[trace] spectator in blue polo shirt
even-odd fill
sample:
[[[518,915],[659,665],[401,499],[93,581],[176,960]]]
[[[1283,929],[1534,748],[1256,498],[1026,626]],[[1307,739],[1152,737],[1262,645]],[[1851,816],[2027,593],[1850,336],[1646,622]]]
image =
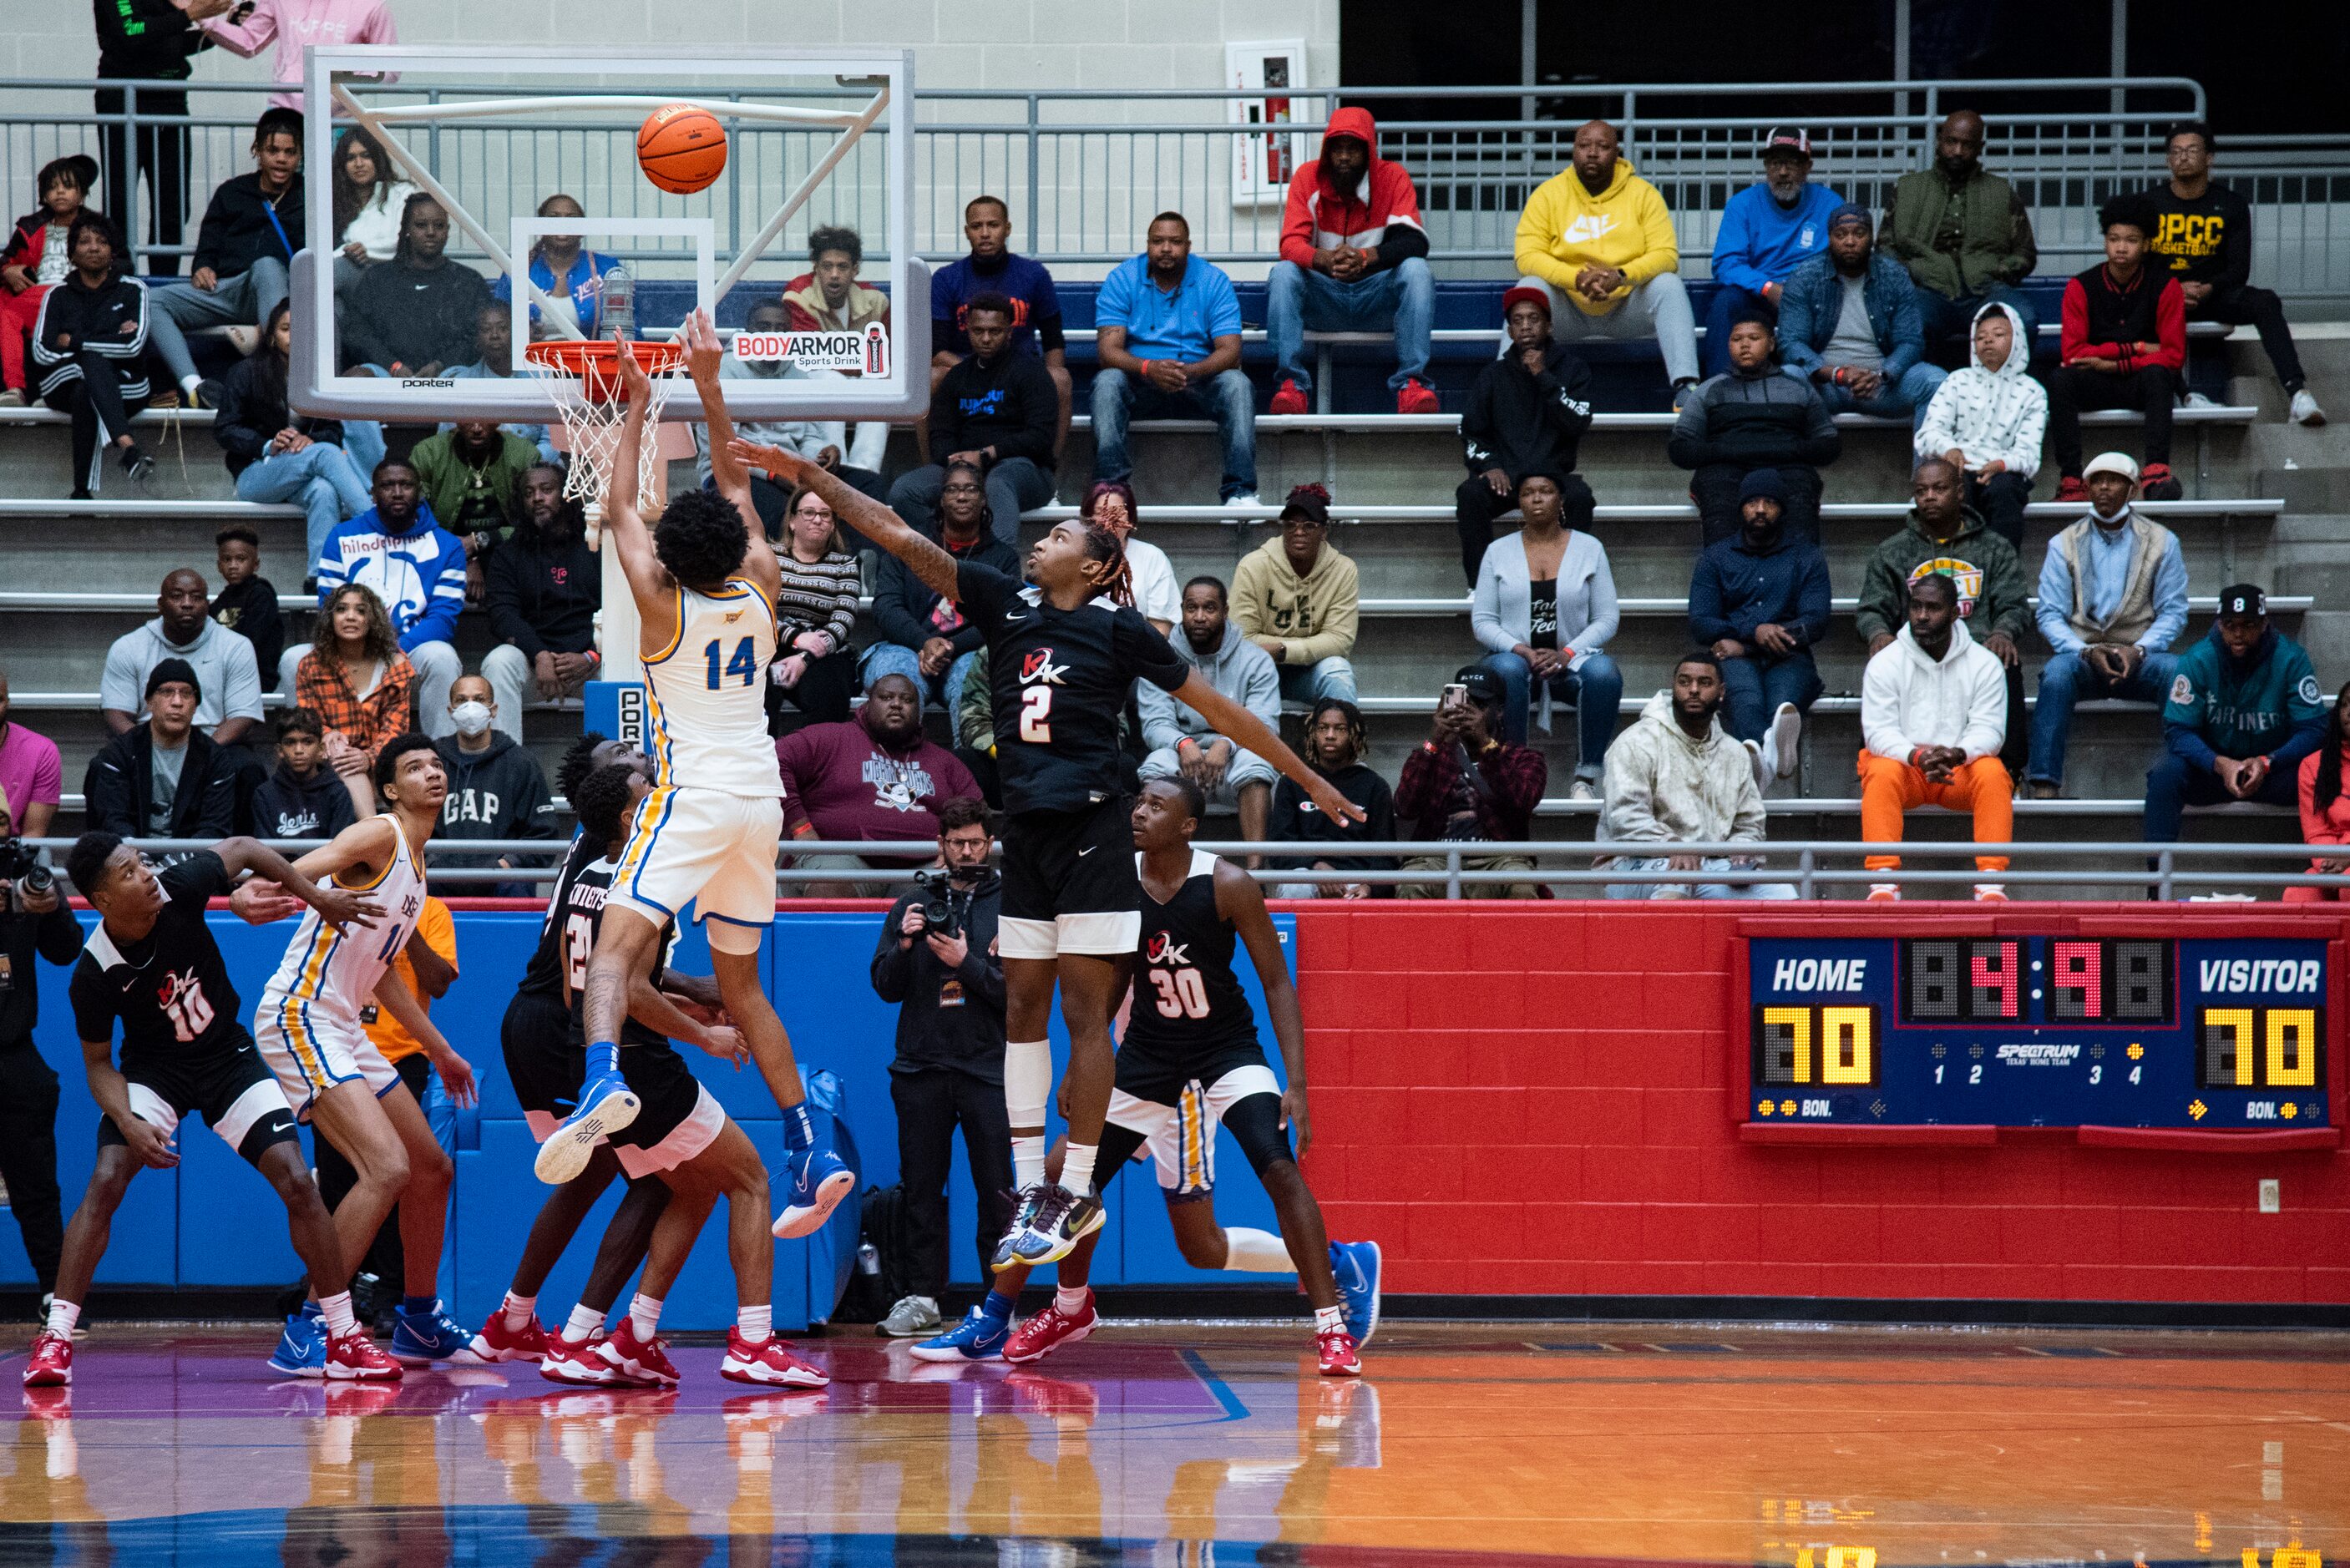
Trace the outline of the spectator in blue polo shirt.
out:
[[[1059,397],[1055,456],[1066,441],[1071,415],[1072,382],[1066,367],[1062,309],[1050,271],[1040,263],[1010,252],[1011,226],[1007,204],[999,197],[984,194],[972,199],[964,208],[964,234],[971,251],[932,275],[931,295],[933,323],[932,391],[948,370],[972,353],[966,326],[970,302],[983,295],[999,295],[1010,302],[1014,312],[1010,351],[1033,358],[1040,357]]]
[[[1149,225],[1145,254],[1121,263],[1103,282],[1097,298],[1097,353],[1101,368],[1092,386],[1091,401],[1097,480],[1125,480],[1132,472],[1127,440],[1129,419],[1138,411],[1145,418],[1214,418],[1223,448],[1220,500],[1237,506],[1258,506],[1253,389],[1240,366],[1242,319],[1232,281],[1223,271],[1191,255],[1188,220],[1170,211],[1157,215]]]
[[[1843,201],[1832,188],[1809,184],[1813,148],[1804,129],[1781,127],[1767,132],[1762,151],[1765,180],[1735,193],[1725,205],[1712,254],[1712,275],[1717,286],[1707,317],[1707,333],[1702,348],[1704,373],[1709,378],[1727,371],[1729,330],[1742,314],[1751,313],[1775,324],[1787,278],[1801,265],[1826,251],[1830,215]]]

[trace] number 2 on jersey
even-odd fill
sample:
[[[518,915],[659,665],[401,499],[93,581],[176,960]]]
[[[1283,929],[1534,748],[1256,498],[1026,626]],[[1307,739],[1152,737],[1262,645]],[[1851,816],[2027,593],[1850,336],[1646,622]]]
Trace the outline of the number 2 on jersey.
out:
[[[1023,689],[1018,736],[1023,742],[1042,744],[1050,744],[1052,741],[1051,726],[1049,722],[1054,689],[1045,684]]]
[[[740,685],[753,685],[757,674],[757,662],[753,639],[746,636],[740,639],[733,655],[721,669],[721,640],[713,639],[705,647],[707,689],[720,691],[727,680],[739,679]]]

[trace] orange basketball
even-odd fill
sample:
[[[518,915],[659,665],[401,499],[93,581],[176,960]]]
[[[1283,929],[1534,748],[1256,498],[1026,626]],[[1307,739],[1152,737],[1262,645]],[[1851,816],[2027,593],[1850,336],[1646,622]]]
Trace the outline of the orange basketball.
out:
[[[657,187],[671,193],[688,194],[706,190],[723,171],[728,157],[727,137],[718,118],[699,107],[679,103],[660,107],[644,120],[636,140],[640,171]]]

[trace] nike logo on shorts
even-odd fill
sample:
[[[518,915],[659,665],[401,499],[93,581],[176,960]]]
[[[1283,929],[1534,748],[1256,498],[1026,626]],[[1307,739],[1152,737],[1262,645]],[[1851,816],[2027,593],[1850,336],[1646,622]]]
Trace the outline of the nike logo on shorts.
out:
[[[1094,848],[1098,846],[1090,846],[1077,851],[1077,857],[1081,858],[1094,852]]]

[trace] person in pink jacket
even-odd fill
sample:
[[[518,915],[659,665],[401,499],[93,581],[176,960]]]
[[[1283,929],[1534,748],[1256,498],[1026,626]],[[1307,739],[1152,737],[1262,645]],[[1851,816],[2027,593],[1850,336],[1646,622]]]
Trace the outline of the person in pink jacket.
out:
[[[2350,846],[2350,794],[2345,792],[2345,761],[2350,754],[2350,685],[2344,686],[2326,722],[2324,735],[2318,748],[2302,760],[2298,774],[2299,813],[2304,842],[2313,846]],[[2350,888],[2301,887],[2284,888],[2282,896],[2284,902],[2303,903],[2341,899]],[[2314,857],[2306,868],[2312,873],[2350,874],[2350,850],[2342,854]]]
[[[201,25],[213,42],[247,59],[276,44],[272,74],[278,88],[270,103],[303,109],[303,65],[305,46],[393,45],[399,40],[389,0],[259,0],[241,24],[215,18]]]
[[[1376,123],[1367,109],[1347,106],[1335,111],[1324,134],[1321,155],[1296,173],[1287,195],[1278,260],[1268,274],[1267,328],[1279,364],[1270,411],[1275,415],[1306,413],[1313,379],[1306,366],[1305,331],[1392,331],[1399,364],[1388,381],[1402,413],[1437,413],[1439,400],[1426,380],[1435,299],[1433,279],[1426,259],[1430,248],[1411,177],[1400,165],[1378,156]]]

